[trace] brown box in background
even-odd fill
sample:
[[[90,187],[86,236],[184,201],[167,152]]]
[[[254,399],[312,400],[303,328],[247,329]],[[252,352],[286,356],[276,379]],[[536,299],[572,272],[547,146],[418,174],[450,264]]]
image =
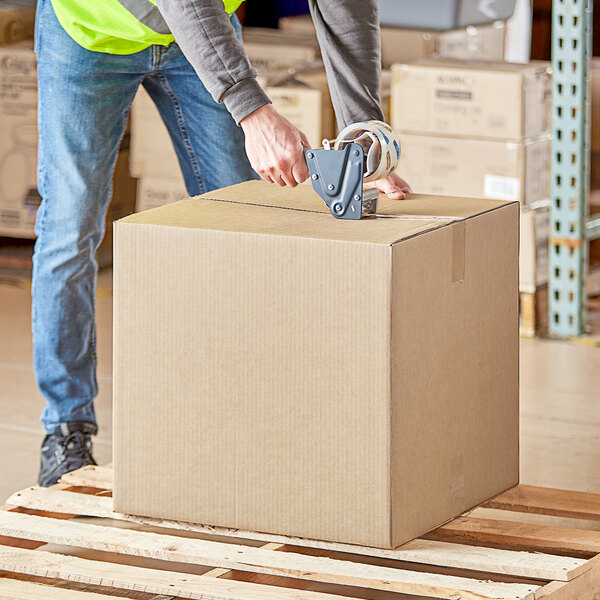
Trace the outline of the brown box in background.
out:
[[[522,209],[520,219],[519,283],[519,292],[535,293],[536,289],[548,283],[549,238],[550,218],[549,201],[546,200]]]
[[[37,190],[36,172],[37,166],[37,81],[36,60],[32,42],[23,42],[0,47],[0,235],[23,238],[34,238],[33,231],[35,216],[40,200]]]
[[[336,122],[325,71],[321,69],[316,71],[300,73],[280,79],[276,84],[271,85],[267,79],[265,90],[277,111],[307,135],[312,147],[320,147],[323,138],[331,139],[336,136]]]
[[[138,182],[135,212],[140,212],[175,202],[183,199],[188,196],[186,188],[182,176],[175,178],[163,178],[148,176],[143,176]]]
[[[548,62],[535,62],[527,64],[491,63],[469,63],[446,60],[425,59],[411,64],[392,66],[392,125],[396,130],[413,133],[507,140],[518,140],[549,133],[551,124],[551,77]]]
[[[400,133],[402,152],[397,170],[400,175],[409,182],[413,190],[418,193],[512,200],[527,204],[548,199],[550,195],[550,171],[551,143],[548,136],[522,142],[517,142],[410,135]]]
[[[244,47],[253,67],[263,70],[270,71],[288,67],[292,67],[300,63],[304,63],[318,59],[320,55],[318,43],[312,36],[298,35],[287,33],[272,29],[243,27],[243,39]]]
[[[140,87],[133,101],[131,112],[130,172],[135,177],[141,178],[145,176],[175,178],[181,178],[180,166],[168,131],[153,101],[144,88]]]
[[[114,509],[120,512],[266,532],[391,548],[419,535],[518,482],[518,203],[417,196],[400,203],[382,199],[381,213],[415,215],[415,219],[335,220],[309,186],[283,190],[263,182],[249,182],[127,217],[115,224],[114,327]]]
[[[385,26],[380,28],[381,38],[382,64],[386,69],[395,63],[402,63],[433,56],[438,56],[462,60],[483,60],[502,61],[504,56],[505,25],[502,21],[497,23],[444,32],[424,30],[405,29]],[[281,18],[279,22],[280,30],[290,34],[302,35],[316,41],[316,32],[311,17],[307,15]]]
[[[25,40],[33,39],[34,32],[35,10],[36,3],[35,0],[3,0],[0,3],[0,45],[16,43]]]

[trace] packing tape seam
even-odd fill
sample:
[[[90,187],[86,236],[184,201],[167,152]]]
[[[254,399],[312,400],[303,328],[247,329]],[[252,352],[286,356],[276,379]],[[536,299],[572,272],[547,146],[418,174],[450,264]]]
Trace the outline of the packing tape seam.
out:
[[[375,214],[362,218],[371,219],[375,218],[403,220],[418,220],[443,221],[441,226],[459,221],[464,221],[465,217],[441,216],[435,215],[431,216],[427,215],[413,215],[409,214],[397,215]],[[202,199],[219,202],[269,208],[324,215],[328,215],[327,211],[321,211],[299,208],[270,205],[266,204],[245,202],[233,200],[214,198],[204,195],[198,197]]]

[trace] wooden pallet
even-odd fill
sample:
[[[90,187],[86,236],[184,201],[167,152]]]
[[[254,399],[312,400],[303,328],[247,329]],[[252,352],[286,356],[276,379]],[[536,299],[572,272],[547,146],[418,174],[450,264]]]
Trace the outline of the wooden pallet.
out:
[[[405,600],[409,598],[442,598],[450,600],[600,600],[600,530],[600,504],[600,495],[523,486],[518,486],[433,531],[392,551],[309,540],[119,514],[112,512],[112,470],[107,467],[87,467],[66,475],[59,484],[50,488],[33,487],[14,494],[0,510],[0,599],[106,600],[112,597],[164,600],[179,598],[223,600]],[[560,521],[549,525],[530,522],[541,519]]]

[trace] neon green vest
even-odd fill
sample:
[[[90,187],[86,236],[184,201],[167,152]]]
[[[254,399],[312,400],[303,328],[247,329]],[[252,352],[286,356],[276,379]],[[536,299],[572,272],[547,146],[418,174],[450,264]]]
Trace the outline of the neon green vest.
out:
[[[156,0],[52,0],[52,4],[57,17],[65,31],[81,46],[89,50],[114,54],[131,54],[142,50],[154,44],[168,46],[174,39],[156,7]],[[232,14],[244,0],[223,0],[226,12]]]

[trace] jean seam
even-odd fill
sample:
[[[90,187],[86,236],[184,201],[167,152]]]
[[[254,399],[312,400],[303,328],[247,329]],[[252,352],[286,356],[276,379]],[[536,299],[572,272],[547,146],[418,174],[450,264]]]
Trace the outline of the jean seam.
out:
[[[176,96],[171,89],[165,76],[161,73],[157,73],[157,78],[161,86],[168,96],[172,103],[176,118],[177,125],[181,135],[186,153],[192,167],[193,172],[196,178],[200,194],[205,193],[205,186],[201,174],[199,165],[193,149],[185,123],[182,111]]]

